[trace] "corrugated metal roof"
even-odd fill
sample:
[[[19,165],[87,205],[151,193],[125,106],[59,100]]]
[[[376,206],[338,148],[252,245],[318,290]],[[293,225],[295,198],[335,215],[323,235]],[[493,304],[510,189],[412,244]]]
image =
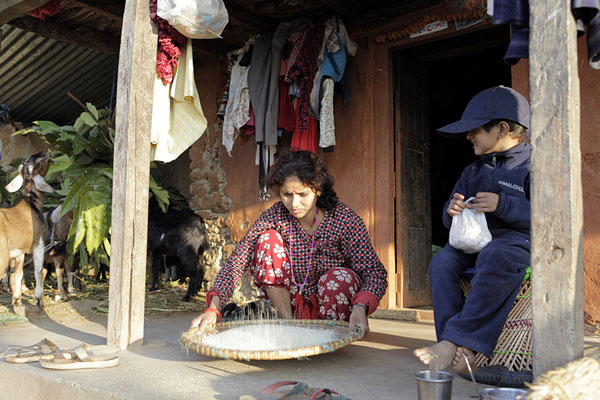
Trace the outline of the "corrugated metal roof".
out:
[[[59,124],[68,124],[73,122],[83,110],[79,105],[65,94],[70,92],[84,103],[90,102],[98,107],[109,106],[118,59],[117,55],[97,51],[72,44],[68,44],[51,39],[7,25],[3,25],[0,47],[0,103],[6,104],[10,109],[10,115],[13,120],[19,122],[31,122],[37,120],[50,120]]]

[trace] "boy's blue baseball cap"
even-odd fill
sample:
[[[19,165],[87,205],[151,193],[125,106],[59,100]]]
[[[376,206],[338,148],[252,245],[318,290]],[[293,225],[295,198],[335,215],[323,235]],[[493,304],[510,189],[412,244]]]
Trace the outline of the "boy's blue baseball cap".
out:
[[[503,119],[515,122],[528,129],[530,124],[530,107],[528,101],[519,93],[511,88],[503,86],[497,86],[482,91],[474,96],[467,105],[460,120],[437,129],[437,132],[447,137],[458,137],[458,134],[462,134],[479,127],[493,120],[499,119]]]

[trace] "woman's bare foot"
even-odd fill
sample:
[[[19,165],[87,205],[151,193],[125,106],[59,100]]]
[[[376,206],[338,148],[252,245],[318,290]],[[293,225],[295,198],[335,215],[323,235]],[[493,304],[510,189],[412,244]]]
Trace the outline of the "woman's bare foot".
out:
[[[455,356],[452,362],[452,366],[455,371],[462,374],[468,374],[469,372],[466,361],[463,356],[463,353],[466,357],[473,373],[478,369],[475,362],[475,354],[472,350],[461,346],[457,346]]]
[[[456,356],[457,350],[457,346],[453,343],[446,340],[442,340],[442,341],[431,346],[415,349],[413,353],[419,360],[425,364],[429,364],[433,355],[437,356],[440,362],[439,367],[440,370],[448,367],[452,363]]]

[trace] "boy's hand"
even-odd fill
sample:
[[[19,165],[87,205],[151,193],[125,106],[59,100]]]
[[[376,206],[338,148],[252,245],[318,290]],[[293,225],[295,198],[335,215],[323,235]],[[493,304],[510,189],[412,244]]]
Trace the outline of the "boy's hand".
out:
[[[463,201],[465,196],[459,193],[455,193],[452,199],[449,204],[447,211],[447,213],[451,216],[459,215],[463,211],[465,207],[465,203]]]
[[[499,200],[499,195],[495,193],[489,192],[480,192],[475,195],[476,199],[471,202],[466,206],[471,209],[472,209],[476,212],[493,212],[496,210]]]

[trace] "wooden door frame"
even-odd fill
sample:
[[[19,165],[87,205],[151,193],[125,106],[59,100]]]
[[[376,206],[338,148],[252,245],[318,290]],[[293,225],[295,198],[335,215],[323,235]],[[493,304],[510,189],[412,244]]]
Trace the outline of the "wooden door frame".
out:
[[[457,31],[451,23],[446,30],[411,39],[407,37],[383,43],[377,43],[376,37],[381,34],[397,28],[398,22],[370,31],[367,35],[367,50],[370,55],[369,73],[366,78],[371,82],[371,111],[373,116],[373,129],[375,140],[374,148],[379,157],[375,157],[374,164],[375,183],[374,192],[378,195],[374,197],[374,229],[372,233],[373,245],[382,262],[386,267],[388,274],[388,289],[380,304],[380,308],[395,309],[402,309],[404,305],[397,301],[396,291],[403,289],[397,284],[396,273],[403,271],[402,256],[402,249],[396,249],[396,223],[395,200],[396,182],[394,166],[394,136],[393,52],[424,44],[433,41],[487,29],[493,26],[490,21]],[[402,299],[401,291],[398,297]]]

